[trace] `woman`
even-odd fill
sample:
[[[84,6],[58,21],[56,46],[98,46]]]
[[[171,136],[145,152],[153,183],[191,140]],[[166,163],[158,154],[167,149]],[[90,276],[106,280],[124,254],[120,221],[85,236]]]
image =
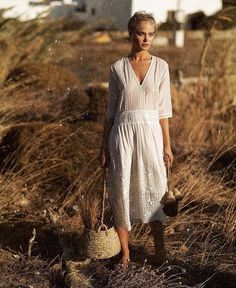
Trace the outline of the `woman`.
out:
[[[163,263],[166,258],[164,243],[164,226],[166,222],[166,216],[162,209],[162,202],[167,182],[165,165],[168,166],[172,165],[173,159],[169,133],[168,118],[172,116],[172,110],[170,90],[169,68],[167,62],[153,55],[148,52],[156,34],[156,23],[152,15],[145,12],[137,12],[129,19],[128,29],[132,44],[129,55],[118,60],[110,66],[109,85],[109,95],[102,143],[99,156],[102,167],[107,167],[107,184],[109,201],[112,207],[114,218],[114,225],[121,241],[122,254],[121,263],[127,266],[130,259],[128,243],[128,234],[131,229],[131,223],[150,223],[152,234],[154,238],[156,263]]]

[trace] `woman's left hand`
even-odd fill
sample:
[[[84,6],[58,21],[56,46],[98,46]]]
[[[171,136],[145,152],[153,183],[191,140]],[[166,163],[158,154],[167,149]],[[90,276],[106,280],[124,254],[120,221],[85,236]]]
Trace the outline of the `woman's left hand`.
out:
[[[174,159],[173,154],[171,148],[172,147],[166,146],[168,147],[164,147],[164,154],[163,156],[165,165],[167,166],[171,166],[173,162],[173,157]]]

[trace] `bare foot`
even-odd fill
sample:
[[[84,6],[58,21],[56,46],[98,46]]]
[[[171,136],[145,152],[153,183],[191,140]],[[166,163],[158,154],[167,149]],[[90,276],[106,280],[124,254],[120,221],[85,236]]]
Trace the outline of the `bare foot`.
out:
[[[124,254],[123,256],[122,254],[122,257],[119,263],[120,264],[125,267],[128,267],[130,260],[129,255]]]

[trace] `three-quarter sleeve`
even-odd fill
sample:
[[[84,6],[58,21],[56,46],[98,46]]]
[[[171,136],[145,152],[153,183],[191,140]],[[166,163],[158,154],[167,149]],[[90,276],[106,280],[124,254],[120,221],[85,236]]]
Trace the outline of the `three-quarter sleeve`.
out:
[[[119,91],[117,83],[112,66],[110,68],[109,74],[108,99],[106,114],[106,118],[109,119],[114,118],[117,110],[118,100]]]
[[[172,108],[171,97],[170,84],[170,80],[169,67],[167,63],[166,64],[165,70],[160,83],[159,92],[159,98],[160,96],[159,103],[159,119],[172,117]]]

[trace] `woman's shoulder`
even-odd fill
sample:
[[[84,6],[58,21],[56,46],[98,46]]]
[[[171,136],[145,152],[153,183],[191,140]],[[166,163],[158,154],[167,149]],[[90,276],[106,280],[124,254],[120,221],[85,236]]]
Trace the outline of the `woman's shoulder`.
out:
[[[161,66],[168,67],[169,65],[167,61],[160,57],[153,55],[156,60]]]
[[[111,63],[111,66],[114,66],[123,62],[124,62],[124,61],[126,57],[122,57],[115,60],[115,61]]]
[[[155,73],[157,73],[157,77],[160,79],[165,75],[167,74],[165,73],[169,71],[169,66],[168,62],[160,57],[156,56],[154,56],[156,59],[156,65],[157,63]]]
[[[154,77],[158,77],[156,78],[160,80],[162,79],[164,75],[168,75],[165,73],[169,71],[169,65],[166,60],[165,60],[160,57],[153,55],[156,61],[154,62],[156,63],[155,68],[155,72],[154,72],[156,76]]]
[[[124,63],[126,57],[123,57],[116,60],[117,61],[112,62],[110,66],[112,68],[110,69],[115,69],[115,70],[119,67]]]

